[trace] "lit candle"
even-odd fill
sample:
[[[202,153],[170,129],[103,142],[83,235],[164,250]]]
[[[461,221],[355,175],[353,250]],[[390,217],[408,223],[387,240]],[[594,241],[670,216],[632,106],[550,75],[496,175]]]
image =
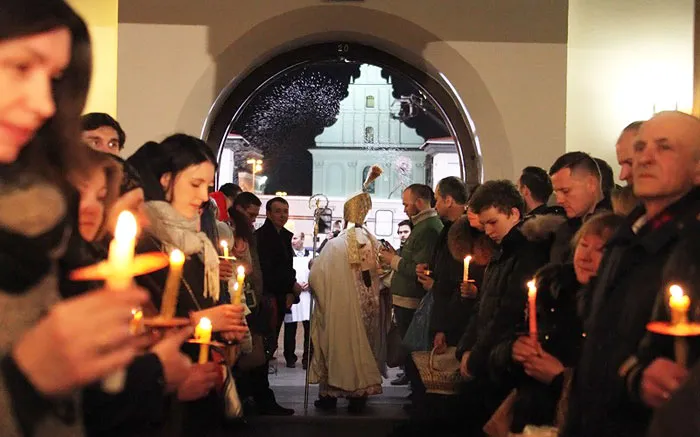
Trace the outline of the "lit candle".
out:
[[[175,315],[183,267],[185,261],[185,257],[183,252],[175,248],[170,255],[170,267],[168,276],[165,285],[161,306],[161,316],[164,318],[173,318]]]
[[[143,320],[143,314],[142,310],[138,309],[132,309],[133,318],[130,325],[130,332],[135,335],[142,333],[144,329]]]
[[[472,258],[470,254],[464,258],[463,283],[464,282],[468,282],[469,278],[469,268],[470,262]]]
[[[134,255],[137,226],[136,220],[133,214],[128,211],[124,211],[119,214],[113,240],[110,244],[109,249],[108,262],[110,266],[110,272],[106,279],[106,285],[110,288],[118,290],[125,289],[130,285],[132,278],[132,266]]]
[[[674,326],[681,326],[688,323],[688,312],[690,304],[690,300],[679,285],[674,284],[669,287],[670,296],[669,305],[671,312],[671,324]],[[674,350],[677,363],[683,367],[687,366],[688,345],[685,337],[676,336],[674,340]]]
[[[688,319],[687,315],[690,304],[690,300],[688,296],[684,294],[683,289],[678,285],[673,285],[669,286],[670,297],[669,304],[671,311],[671,323],[674,325],[688,324]]]
[[[241,264],[237,269],[237,284],[236,282],[237,287],[234,286],[235,293],[234,295],[234,299],[232,303],[237,304],[241,304],[241,296],[244,288],[245,274],[245,269]]]
[[[128,211],[122,211],[118,217],[113,239],[110,244],[108,258],[109,272],[106,278],[106,286],[111,289],[116,290],[123,290],[129,287],[133,276],[132,267],[134,256],[137,225],[134,215]],[[126,369],[119,369],[105,378],[102,382],[102,387],[105,392],[110,393],[118,393],[122,391],[125,383],[126,375]],[[130,330],[134,330],[133,320],[130,324]]]
[[[529,332],[530,336],[533,340],[537,340],[537,329],[536,302],[537,290],[536,285],[534,279],[527,283],[528,289],[528,312]]]
[[[201,364],[208,362],[208,358],[209,344],[207,344],[211,341],[212,325],[210,319],[204,317],[200,319],[200,320],[195,329],[195,339],[203,343],[200,346],[200,350],[198,363]]]
[[[225,240],[221,240],[220,244],[222,248],[223,252],[223,256],[224,258],[228,258],[229,256],[229,251],[228,242]]]

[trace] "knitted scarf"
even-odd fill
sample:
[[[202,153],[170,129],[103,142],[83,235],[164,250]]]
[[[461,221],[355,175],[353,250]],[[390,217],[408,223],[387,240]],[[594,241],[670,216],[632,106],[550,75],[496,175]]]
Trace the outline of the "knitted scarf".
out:
[[[150,201],[145,203],[145,209],[151,224],[149,230],[153,236],[162,242],[168,252],[176,248],[180,250],[187,256],[198,256],[203,262],[205,271],[204,280],[204,298],[211,298],[218,303],[220,291],[218,252],[205,234],[199,230],[199,217],[189,220],[185,218],[173,208],[170,203],[163,201]]]

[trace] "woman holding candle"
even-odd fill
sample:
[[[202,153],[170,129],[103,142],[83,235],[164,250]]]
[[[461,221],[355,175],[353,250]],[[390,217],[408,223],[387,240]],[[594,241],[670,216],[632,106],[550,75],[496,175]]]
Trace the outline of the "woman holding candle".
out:
[[[596,273],[601,260],[605,244],[624,219],[612,213],[601,213],[588,219],[575,236],[572,242],[574,253],[573,264],[549,264],[538,271],[533,281],[528,284],[536,299],[536,318],[522,321],[520,332],[534,331],[533,335],[522,335],[515,341],[507,341],[497,347],[497,354],[512,363],[510,373],[516,380],[515,392],[511,396],[509,401],[512,417],[510,432],[521,433],[526,425],[555,426],[562,417],[557,417],[559,403],[570,373],[567,369],[574,367],[578,360],[579,352],[584,337],[583,322],[586,304],[585,287]]]
[[[200,209],[203,203],[208,202],[208,188],[213,184],[216,166],[216,159],[208,145],[199,139],[186,135],[178,134],[167,138],[160,143],[150,142],[141,147],[128,161],[137,169],[143,181],[146,198],[145,208],[150,224],[144,231],[138,246],[139,251],[161,250],[168,253],[174,249],[180,249],[185,255],[182,278],[179,285],[175,317],[190,317],[196,325],[204,317],[209,319],[214,333],[230,333],[240,336],[247,330],[242,321],[242,306],[227,304],[219,305],[220,294],[219,257],[217,249],[207,235],[200,231]],[[178,390],[178,398],[183,401],[181,413],[172,413],[173,420],[182,415],[182,435],[199,435],[208,430],[218,429],[223,419],[222,401],[212,390],[216,382],[221,382],[220,367],[213,363],[194,365],[190,376]],[[137,280],[150,290],[154,304],[160,308],[167,275],[167,271],[159,271],[142,277]],[[199,359],[199,345],[185,345],[184,350],[196,363]]]
[[[70,191],[65,175],[69,173],[87,175],[85,154],[87,149],[80,141],[80,114],[86,98],[90,76],[90,48],[86,24],[61,0],[4,0],[0,9],[0,235],[0,316],[3,326],[0,337],[0,426],[4,437],[29,436],[83,435],[77,389],[128,365],[143,346],[143,341],[128,334],[132,308],[142,305],[148,297],[142,291],[130,289],[118,294],[111,290],[101,290],[61,302],[57,287],[56,260],[61,254],[64,238],[68,233]]]

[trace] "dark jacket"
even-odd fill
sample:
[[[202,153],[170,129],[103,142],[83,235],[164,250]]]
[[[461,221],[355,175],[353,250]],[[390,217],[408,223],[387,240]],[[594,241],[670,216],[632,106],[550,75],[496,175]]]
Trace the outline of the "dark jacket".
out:
[[[549,215],[551,214],[556,215],[565,216],[565,210],[560,206],[556,205],[552,205],[542,204],[529,212],[525,215],[524,220],[534,217],[538,215]]]
[[[514,341],[517,335],[516,326],[525,325],[523,321],[527,302],[526,283],[533,278],[537,270],[546,263],[548,254],[545,246],[539,242],[529,241],[522,233],[519,226],[515,226],[505,237],[487,265],[482,286],[480,290],[476,316],[473,316],[468,328],[460,341],[457,352],[459,359],[465,351],[470,351],[468,362],[469,373],[479,379],[488,378],[498,386],[512,385],[512,380],[506,375],[510,369],[511,358],[497,362],[496,346],[505,341]]]
[[[465,299],[460,296],[460,286],[463,279],[463,258],[468,254],[473,254],[474,239],[482,237],[488,238],[471,228],[466,217],[455,222],[444,222],[444,227],[440,234],[430,266],[433,270],[432,276],[435,282],[432,289],[434,300],[430,322],[430,329],[432,334],[440,332],[445,333],[448,346],[456,346],[468,324],[476,303],[476,299]],[[473,262],[470,266],[470,279],[474,279],[477,289],[481,288],[485,266]],[[456,253],[458,246],[470,248],[462,253]]]
[[[571,243],[572,239],[580,228],[585,220],[589,217],[603,211],[611,211],[612,207],[608,198],[603,198],[595,207],[593,212],[583,217],[570,218],[558,228],[554,234],[550,252],[550,262],[559,263],[563,263],[570,262],[573,255]]]
[[[129,365],[124,388],[120,393],[114,394],[103,392],[100,381],[87,386],[83,391],[83,415],[86,434],[90,436],[121,436],[144,435],[159,429],[164,419],[164,409],[168,397],[165,391],[163,368],[157,356],[149,353],[138,357]],[[103,285],[101,281],[74,282],[68,279],[68,275],[73,269],[94,264],[107,258],[107,250],[100,245],[86,242],[78,232],[74,232],[69,241],[68,249],[59,263],[61,274],[60,288],[63,297],[71,297],[80,295]],[[74,225],[77,230],[77,220]]]
[[[700,433],[700,416],[698,413],[700,410],[700,363],[698,363],[691,369],[689,379],[676,391],[668,402],[655,411],[649,430],[648,437],[697,437]]]
[[[283,227],[279,232],[268,218],[263,225],[255,233],[257,244],[257,248],[263,280],[263,294],[274,296],[278,299],[284,299],[286,295],[293,292],[293,287],[296,281],[296,273],[293,267],[293,261],[294,253],[291,245],[292,233]]]
[[[221,426],[223,419],[223,404],[219,395],[212,390],[206,397],[197,400],[188,402],[180,402],[172,398],[164,414],[165,430],[163,435],[204,435],[208,432],[212,432]],[[204,264],[197,254],[186,257],[183,267],[183,274],[179,290],[175,316],[189,318],[190,313],[215,306],[217,303],[210,297],[204,297]],[[162,295],[167,278],[168,268],[135,278],[136,282],[149,291],[154,307],[160,309],[162,301]],[[144,234],[137,244],[136,253],[142,253],[163,250],[162,243],[154,237],[148,234]],[[199,355],[199,345],[184,343],[181,350],[186,354],[196,363]]]
[[[567,368],[573,368],[577,363],[584,336],[582,319],[578,313],[578,303],[581,286],[578,282],[572,264],[549,264],[538,271],[536,275],[537,291],[537,313],[538,339],[544,351],[554,356]],[[516,397],[513,409],[512,433],[522,433],[524,426],[529,424],[550,426],[555,424],[558,402],[561,397],[564,383],[564,373],[560,374],[548,385],[528,376],[519,367]],[[506,342],[506,346],[499,352],[511,357],[512,342]],[[520,326],[522,332],[527,330],[527,326]]]
[[[681,228],[700,211],[700,189],[696,188],[643,226],[635,233],[631,227],[645,212],[642,206],[631,213],[627,221],[608,242],[598,275],[591,287],[592,293],[591,313],[585,323],[587,337],[572,386],[567,420],[562,436],[644,436],[651,411],[632,397],[628,390],[631,364],[646,330],[657,295],[662,288],[662,269],[672,250],[678,242]]]
[[[700,322],[700,290],[697,286],[700,282],[700,214],[687,222],[683,227],[678,243],[672,251],[663,270],[663,285],[656,297],[651,320],[656,321],[671,321],[671,316],[668,305],[669,296],[668,287],[671,283],[681,285],[690,299],[691,305],[688,312],[690,322]],[[639,386],[641,379],[640,375],[648,365],[658,357],[665,357],[674,361],[674,337],[656,334],[647,331],[636,355],[638,362],[628,373],[628,387],[633,398],[639,399]],[[685,339],[688,346],[687,366],[692,367],[700,358],[700,337],[689,337]]]

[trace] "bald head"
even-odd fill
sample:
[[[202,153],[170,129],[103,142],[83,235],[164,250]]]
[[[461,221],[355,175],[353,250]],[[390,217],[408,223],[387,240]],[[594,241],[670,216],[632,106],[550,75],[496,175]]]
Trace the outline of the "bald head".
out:
[[[700,170],[700,120],[693,116],[677,111],[669,111],[657,114],[642,125],[634,145],[633,158],[633,181],[635,194],[642,200],[677,199],[689,191],[697,181],[697,177]]]
[[[626,182],[630,186],[632,182],[632,168],[633,146],[643,121],[635,121],[626,126],[621,133],[616,144],[616,155],[620,170],[619,179]]]

